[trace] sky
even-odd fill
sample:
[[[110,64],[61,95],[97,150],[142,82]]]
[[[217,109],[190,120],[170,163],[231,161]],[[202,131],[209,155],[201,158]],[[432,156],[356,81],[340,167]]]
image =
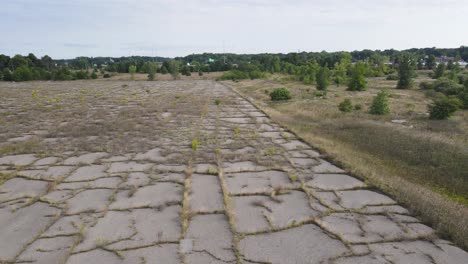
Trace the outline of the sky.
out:
[[[0,53],[9,55],[34,53],[38,56],[48,55],[55,59],[63,58],[109,56],[117,57],[135,55],[173,57],[205,52],[224,53],[284,53],[302,51],[349,51],[367,49],[400,49],[429,47],[452,48],[468,45],[468,0],[322,0],[145,0],[0,0]]]

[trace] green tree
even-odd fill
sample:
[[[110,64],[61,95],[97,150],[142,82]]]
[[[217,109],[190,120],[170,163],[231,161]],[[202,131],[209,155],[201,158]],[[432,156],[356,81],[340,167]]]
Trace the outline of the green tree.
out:
[[[316,77],[317,89],[320,90],[326,90],[329,85],[330,73],[330,72],[327,66],[325,65],[324,67],[320,67],[320,68],[317,73]]]
[[[96,71],[97,70],[93,70],[93,71],[90,76],[92,80],[93,79],[97,79],[98,77]]]
[[[460,65],[457,61],[456,63],[454,63],[448,75],[449,79],[453,80],[454,81],[458,81],[458,74],[460,73],[461,69]]]
[[[360,61],[354,65],[352,72],[351,78],[348,84],[348,90],[351,91],[362,91],[366,89],[367,83],[364,76],[366,68],[364,63]]]
[[[371,105],[370,109],[370,113],[376,115],[384,115],[389,113],[390,112],[388,102],[388,94],[386,91],[382,90],[378,92],[378,93],[374,98]]]
[[[447,66],[443,63],[439,63],[435,69],[434,70],[433,78],[436,79],[438,79],[444,76],[446,67]]]
[[[463,103],[457,98],[454,96],[442,96],[438,98],[432,103],[428,107],[430,115],[430,119],[434,119],[439,120],[446,119],[452,116],[458,109],[462,107]]]
[[[339,86],[346,83],[347,75],[347,65],[343,63],[340,62],[336,62],[333,69],[333,79],[336,85]]]
[[[436,66],[435,57],[434,55],[429,55],[427,59],[426,57],[426,61],[425,64],[426,68],[431,70]]]
[[[396,89],[408,89],[412,87],[413,83],[413,79],[415,75],[415,70],[414,61],[410,55],[404,54],[406,55],[402,55],[399,59],[398,70],[398,74],[399,78]]]
[[[148,73],[148,80],[150,81],[154,81],[155,79],[157,69],[157,65],[155,63],[151,62],[146,62],[143,67],[146,73]]]
[[[33,80],[33,74],[30,68],[25,65],[22,65],[14,70],[12,74],[12,79],[15,81],[28,81]]]
[[[128,69],[128,73],[129,72],[131,76],[131,80],[134,80],[134,74],[136,73],[137,67],[134,65],[130,65]]]

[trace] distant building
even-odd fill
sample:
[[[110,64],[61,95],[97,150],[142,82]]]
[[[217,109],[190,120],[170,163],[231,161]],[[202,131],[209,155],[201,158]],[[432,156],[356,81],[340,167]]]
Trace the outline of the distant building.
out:
[[[442,63],[447,64],[451,61],[455,63],[457,63],[458,62],[461,67],[466,67],[467,64],[468,66],[468,62],[467,62],[462,59],[458,60],[460,61],[455,61],[455,58],[453,57],[442,56],[440,57],[436,57],[435,60],[436,64],[438,64]]]

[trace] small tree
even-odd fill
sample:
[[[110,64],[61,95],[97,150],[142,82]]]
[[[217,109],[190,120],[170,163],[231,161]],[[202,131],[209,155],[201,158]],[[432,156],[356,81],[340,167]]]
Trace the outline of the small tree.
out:
[[[326,90],[329,85],[329,70],[327,66],[325,65],[324,67],[320,67],[320,68],[317,72],[316,77],[317,89],[320,90]]]
[[[462,102],[457,98],[453,96],[445,97],[447,96],[442,96],[437,99],[431,104],[428,107],[430,115],[430,119],[441,120],[446,119],[452,116],[458,109],[462,107]]]
[[[461,69],[460,65],[457,61],[456,63],[454,63],[448,75],[449,79],[453,80],[454,81],[458,81],[458,74],[460,73]]]
[[[432,70],[436,64],[435,61],[435,56],[433,55],[429,55],[427,59],[426,58],[426,62],[425,64],[426,68]]]
[[[150,81],[154,81],[155,79],[157,68],[155,64],[153,63],[147,63],[146,65],[145,63],[147,74],[148,72],[148,80]]]
[[[93,79],[97,79],[98,78],[97,74],[95,70],[94,69],[90,76],[92,80]]]
[[[390,112],[388,104],[388,94],[386,91],[382,90],[378,92],[378,93],[374,98],[372,102],[372,104],[370,108],[370,113],[376,115],[384,115],[389,113]]]
[[[434,71],[433,78],[436,79],[440,78],[444,76],[446,67],[444,63],[439,63],[435,69]]]
[[[338,106],[339,110],[343,112],[351,112],[353,109],[353,107],[352,103],[350,99],[344,99]]]
[[[333,78],[336,85],[339,86],[346,83],[347,73],[347,69],[346,64],[340,62],[336,62],[333,68]]]
[[[137,67],[134,65],[130,65],[128,70],[131,76],[131,80],[134,80],[134,74],[136,73]]]
[[[365,72],[365,64],[360,61],[359,61],[353,67],[351,79],[348,85],[348,90],[351,91],[362,91],[366,89],[367,83],[364,76]]]
[[[414,62],[410,55],[404,55],[400,57],[398,67],[398,74],[399,78],[396,89],[408,89],[412,87],[413,83],[413,79],[415,74],[414,69]]]

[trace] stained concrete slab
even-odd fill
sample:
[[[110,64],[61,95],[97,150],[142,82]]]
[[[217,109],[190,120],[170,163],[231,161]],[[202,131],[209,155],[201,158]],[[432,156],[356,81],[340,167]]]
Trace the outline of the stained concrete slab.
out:
[[[268,191],[271,191],[272,188],[276,188],[282,186],[287,186],[290,182],[286,173],[281,171],[269,170],[270,171],[255,172],[233,173],[226,174],[225,178],[230,194],[252,193]]]
[[[337,194],[340,200],[343,207],[350,209],[359,209],[365,206],[372,205],[388,205],[397,204],[394,200],[382,194],[375,192],[367,190],[351,190],[349,191],[338,191]]]
[[[249,261],[275,264],[292,263],[326,263],[348,251],[344,244],[338,240],[331,238],[318,227],[314,225],[304,225],[304,226],[266,234],[247,236],[239,242],[239,249],[245,260]]]
[[[133,172],[141,172],[148,171],[153,165],[150,163],[146,163],[126,162],[114,162],[113,164],[112,162],[108,171],[110,173]]]
[[[344,173],[344,170],[334,165],[329,162],[322,159],[319,159],[319,165],[315,166],[312,170],[316,173]]]
[[[19,178],[12,178],[4,183],[4,184],[0,186],[0,202],[3,201],[16,199],[24,197],[36,197],[40,196],[46,192],[48,187],[49,183],[44,181],[30,180]]]
[[[365,184],[361,181],[357,179],[347,175],[343,174],[314,174],[312,180],[306,182],[306,186],[313,188],[316,188],[324,190],[339,190],[365,187]]]
[[[65,237],[43,238],[37,240],[32,243],[17,259],[16,263],[28,263],[43,264],[58,263],[62,263],[67,259],[68,253],[76,238],[69,236]]]
[[[107,176],[106,169],[107,169],[105,165],[92,165],[88,166],[80,167],[75,171],[65,180],[66,182],[81,181],[87,181],[96,179]]]
[[[21,166],[25,166],[30,164],[37,160],[37,159],[36,155],[32,154],[22,154],[18,155],[12,155],[0,157],[0,165],[6,165]]]
[[[82,191],[77,194],[72,198],[68,199],[67,202],[69,208],[66,214],[75,214],[85,212],[100,212],[106,209],[110,197],[113,192],[112,190],[102,189],[97,189],[95,190],[86,190]]]
[[[135,193],[131,194],[127,191],[119,191],[116,196],[116,200],[108,208],[114,210],[117,209],[142,208],[145,207],[157,207],[169,205],[175,203],[180,203],[182,200],[182,186],[172,183],[161,182],[154,185],[150,185],[138,188]]]
[[[135,234],[129,239],[123,240],[108,246],[108,248],[115,250],[123,250],[129,248],[135,248],[147,245],[168,241],[178,241],[181,235],[181,223],[179,217],[181,211],[181,207],[177,205],[178,206],[171,206],[160,209],[162,210],[148,209],[135,209],[127,214],[131,217],[132,225],[124,228],[132,230]]]
[[[95,153],[89,153],[85,154],[75,157],[71,157],[67,159],[63,162],[63,164],[68,165],[75,165],[86,164],[90,164],[94,163],[100,159],[105,157],[109,155],[108,154],[103,152],[99,152]]]
[[[191,176],[191,187],[190,191],[189,200],[190,211],[195,212],[211,212],[220,211],[224,210],[224,207],[222,193],[218,178],[217,176],[195,174]]]
[[[44,230],[48,226],[53,223],[55,217],[59,215],[59,210],[44,203],[35,203],[27,207],[19,209],[13,212],[8,208],[0,208],[0,260],[5,261],[10,261],[14,259],[17,254],[21,251],[26,244],[30,242]]]
[[[237,260],[232,249],[232,242],[233,236],[229,227],[228,221],[225,215],[216,214],[214,215],[198,215],[192,218],[189,222],[186,238],[193,239],[193,251],[198,252],[207,252],[211,255],[215,256],[215,258],[227,262],[231,262]]]

